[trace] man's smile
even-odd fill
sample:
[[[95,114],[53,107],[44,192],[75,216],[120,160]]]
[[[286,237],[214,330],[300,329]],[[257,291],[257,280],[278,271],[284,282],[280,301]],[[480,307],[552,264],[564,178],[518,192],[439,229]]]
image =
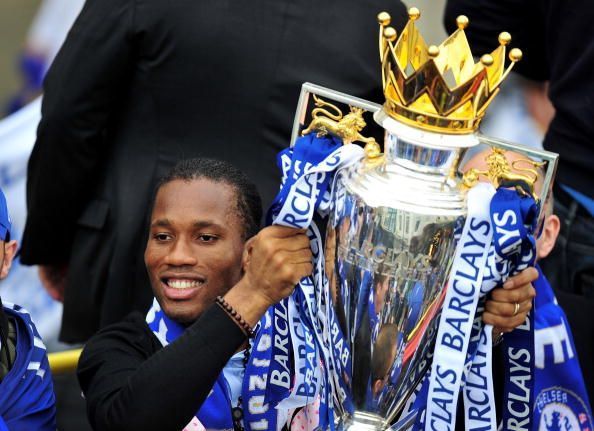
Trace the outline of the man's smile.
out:
[[[167,299],[176,301],[183,300],[187,300],[193,298],[201,289],[205,285],[206,281],[204,277],[196,275],[167,275],[160,278],[163,286],[164,295]]]
[[[196,287],[201,285],[205,282],[201,280],[191,279],[184,279],[171,278],[167,279],[163,279],[164,284],[171,288],[178,289],[184,289]]]

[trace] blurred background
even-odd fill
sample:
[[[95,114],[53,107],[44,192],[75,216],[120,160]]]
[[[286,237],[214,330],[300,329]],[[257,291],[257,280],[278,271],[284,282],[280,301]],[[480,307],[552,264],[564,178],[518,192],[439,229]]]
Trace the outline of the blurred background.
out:
[[[0,4],[0,99],[4,103],[10,95],[16,91],[20,85],[21,77],[17,67],[17,61],[24,43],[29,28],[35,14],[40,4],[40,0],[3,0]]]
[[[81,6],[81,0],[52,0],[43,2],[42,0],[1,0],[0,5],[0,102],[3,106],[1,117],[6,115],[5,109],[6,105],[22,87],[24,78],[20,66],[20,59],[27,42],[27,38],[34,37],[32,27],[37,14],[40,10],[42,3],[47,3],[44,8],[54,8],[62,13],[45,12],[56,18],[53,24],[54,18],[48,17],[49,22],[42,24],[48,31],[47,43],[51,45],[59,35],[52,33],[52,26],[58,34],[64,23],[74,18],[75,13]],[[418,23],[430,43],[438,43],[446,36],[441,21],[445,0],[419,0],[414,2],[408,1],[404,2],[409,6],[418,6],[423,13],[423,19]]]
[[[26,216],[25,194],[26,164],[35,140],[35,132],[40,114],[40,96],[43,77],[66,35],[68,30],[81,8],[84,0],[1,0],[0,9],[0,185],[6,196],[13,221],[13,238],[20,240]],[[0,295],[5,302],[18,303],[30,311],[50,352],[67,348],[56,341],[61,318],[61,304],[52,300],[42,287],[38,279],[36,267],[21,266],[17,259],[7,279],[0,283]]]

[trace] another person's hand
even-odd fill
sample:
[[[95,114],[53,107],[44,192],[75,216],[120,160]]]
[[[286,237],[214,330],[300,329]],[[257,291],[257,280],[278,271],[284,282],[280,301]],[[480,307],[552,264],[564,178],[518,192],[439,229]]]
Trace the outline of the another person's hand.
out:
[[[494,332],[498,333],[503,332],[510,332],[524,322],[528,313],[532,308],[532,300],[537,293],[531,283],[538,278],[538,272],[535,268],[531,267],[514,276],[509,278],[502,287],[492,290],[490,299],[486,301],[485,308],[483,315],[483,321],[494,326]]]
[[[43,286],[50,296],[56,301],[63,302],[66,283],[67,267],[66,265],[38,265],[38,275]]]

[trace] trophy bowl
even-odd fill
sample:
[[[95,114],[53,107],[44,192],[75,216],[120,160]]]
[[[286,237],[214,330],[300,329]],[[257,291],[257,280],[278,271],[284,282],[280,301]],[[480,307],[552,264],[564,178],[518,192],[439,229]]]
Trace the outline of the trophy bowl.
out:
[[[465,196],[452,172],[456,172],[462,149],[479,143],[476,138],[464,139],[435,135],[434,147],[426,146],[427,134],[393,121],[381,110],[375,114],[375,120],[386,129],[383,157],[379,160],[367,157],[358,164],[339,173],[334,184],[334,209],[331,213],[327,229],[326,260],[334,262],[326,268],[338,322],[350,348],[353,366],[350,385],[354,413],[345,413],[344,429],[386,429],[395,418],[427,367],[439,311],[456,246],[455,233],[463,224],[466,212]]]

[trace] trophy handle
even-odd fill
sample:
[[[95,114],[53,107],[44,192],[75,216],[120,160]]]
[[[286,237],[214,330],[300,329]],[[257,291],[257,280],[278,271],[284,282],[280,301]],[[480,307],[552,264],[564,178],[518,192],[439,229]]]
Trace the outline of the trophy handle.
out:
[[[375,113],[381,109],[381,105],[359,98],[314,84],[305,82],[302,86],[293,125],[290,143],[291,148],[299,136],[301,128],[304,127],[307,116],[313,109],[310,103],[310,95],[315,98],[322,97],[331,101],[345,104],[355,108],[359,108],[365,111]]]
[[[366,123],[363,117],[364,109],[356,106],[349,105],[350,111],[348,114],[343,114],[339,107],[326,101],[314,94],[313,95],[316,107],[311,112],[311,121],[307,127],[300,134],[305,135],[315,132],[317,137],[319,137],[329,134],[340,138],[344,144],[349,144],[356,141],[364,142],[370,145],[377,144],[373,137],[364,137],[360,132],[366,127]]]
[[[543,184],[539,194],[533,196],[541,203],[538,216],[538,228],[542,227],[542,222],[544,218],[544,205],[551,189],[556,173],[559,155],[555,153],[541,149],[534,148],[485,136],[486,135],[478,134],[480,144],[507,151],[520,153],[531,159],[525,161],[531,164],[533,168],[538,168],[542,169],[544,173],[543,178]],[[529,171],[532,173],[533,169],[523,168],[521,169]],[[535,232],[536,235],[541,232]]]

